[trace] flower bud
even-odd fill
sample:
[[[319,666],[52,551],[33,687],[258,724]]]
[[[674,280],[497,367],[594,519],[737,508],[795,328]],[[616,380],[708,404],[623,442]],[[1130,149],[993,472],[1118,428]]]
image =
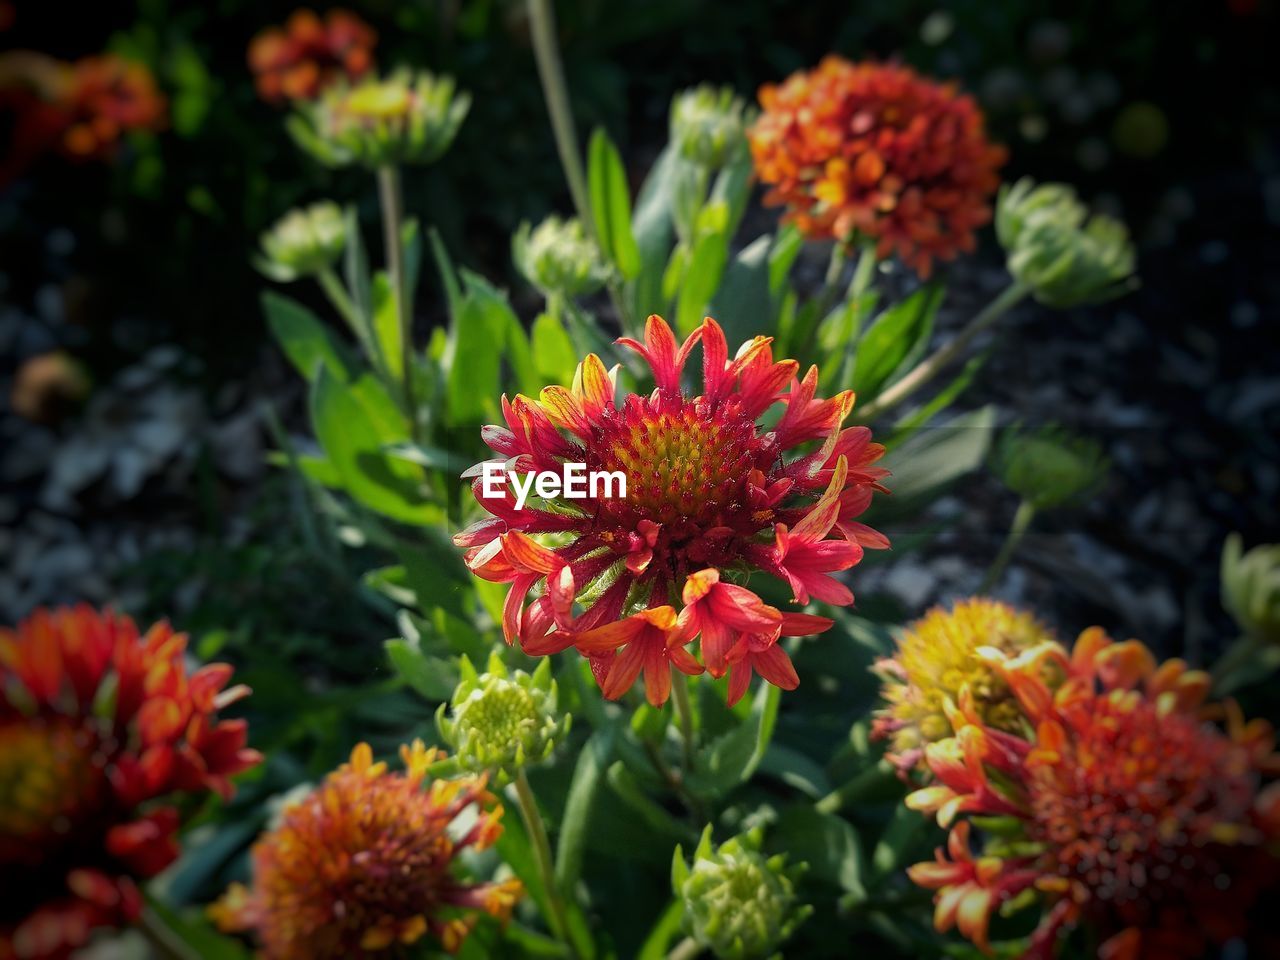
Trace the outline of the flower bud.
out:
[[[670,138],[679,155],[706,168],[719,169],[746,153],[746,135],[745,102],[728,87],[716,89],[708,84],[680,92],[673,98],[670,113]]]
[[[1249,638],[1271,644],[1280,644],[1280,544],[1259,545],[1244,553],[1242,539],[1238,533],[1227,537],[1223,552],[1221,570],[1221,589],[1224,606]]]
[[[1098,303],[1117,297],[1137,284],[1133,277],[1136,256],[1124,224],[1099,212],[1090,217],[1070,186],[1056,183],[1037,185],[1027,177],[1013,185],[1002,187],[997,204],[996,233],[1007,254],[1007,266],[1015,279],[1029,288],[1037,299],[1050,306],[1064,308],[1087,303]]]
[[[345,245],[345,224],[342,209],[332,201],[323,201],[287,213],[261,236],[262,258],[258,264],[260,270],[270,278],[283,282],[318,273],[332,266],[341,255]]]
[[[558,294],[568,297],[582,296],[598,290],[609,279],[609,270],[595,241],[588,236],[581,222],[575,218],[564,220],[551,215],[531,230],[529,223],[522,223],[513,238],[513,260],[520,273],[546,295]]]
[[[694,854],[692,866],[685,863],[681,846],[676,847],[672,869],[673,891],[684,907],[684,926],[687,933],[721,960],[740,960],[768,956],[792,934],[813,909],[797,902],[795,884],[805,865],[787,868],[785,854],[767,858],[760,852],[762,833],[758,827],[713,849],[711,839],[712,828],[708,824]]]
[[[1108,462],[1099,445],[1093,440],[1071,435],[1057,427],[1048,427],[1035,431],[1026,431],[1014,426],[1003,435],[996,448],[994,466],[995,472],[1008,487],[1038,510],[1050,509],[1082,498],[1101,485],[1108,468]]]
[[[544,658],[532,675],[520,670],[510,673],[497,653],[491,653],[485,674],[478,674],[468,658],[461,658],[461,680],[446,711],[446,705],[440,705],[436,718],[441,735],[454,750],[454,758],[463,769],[494,771],[498,783],[505,782],[520,767],[545,760],[569,731],[571,718],[568,714],[557,716],[557,686],[551,675],[551,660]]]
[[[384,78],[369,76],[352,86],[336,85],[314,102],[302,105],[289,122],[289,131],[301,148],[326,165],[335,167],[360,164],[372,169],[390,165],[434,162],[452,143],[470,106],[470,96],[456,91],[454,79],[446,76],[438,77],[424,71],[413,72],[400,70]]]

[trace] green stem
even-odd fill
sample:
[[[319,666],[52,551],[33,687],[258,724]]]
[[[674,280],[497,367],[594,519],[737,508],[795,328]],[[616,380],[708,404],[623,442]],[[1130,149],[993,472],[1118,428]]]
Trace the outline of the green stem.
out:
[[[835,814],[846,806],[857,801],[881,788],[894,777],[893,767],[886,761],[882,759],[873,766],[866,769],[849,781],[829,793],[815,803],[815,808],[820,814]]]
[[[1024,499],[1020,503],[1009,530],[1000,550],[978,589],[978,593],[985,594],[995,586],[1008,564],[1035,516],[1036,509],[1029,501]]]
[[[199,960],[199,956],[161,917],[155,910],[148,906],[144,908],[137,922],[137,927],[152,947],[154,953],[164,960]]]
[[[878,259],[874,246],[866,245],[861,251],[848,292],[849,308],[852,314],[851,330],[846,345],[839,378],[837,384],[843,387],[849,387],[854,374],[856,353],[856,346],[866,314],[866,305],[867,295],[873,280]]]
[[[331,304],[351,330],[371,363],[376,367],[381,368],[384,362],[381,352],[368,327],[361,319],[360,313],[345,287],[334,270],[330,268],[326,268],[315,276]]]
[[[861,409],[858,415],[861,420],[868,421],[898,405],[931,380],[943,369],[966,350],[974,338],[987,329],[1028,294],[1029,288],[1015,281],[982,310],[955,337],[924,360],[910,372]]]
[[[554,13],[550,0],[527,0],[534,55],[558,153],[574,206],[585,231],[592,239],[599,243],[590,201],[590,195],[582,162],[561,58],[557,40]],[[615,282],[610,282],[606,288],[623,331],[632,332],[633,326],[629,312]]]
[[[546,894],[551,913],[548,920],[553,933],[568,949],[572,957],[580,956],[570,935],[565,905],[556,881],[550,841],[524,768],[520,767],[514,780],[521,815],[531,840],[537,866]]]
[[[686,936],[671,950],[667,956],[667,960],[691,960],[701,954],[704,950],[703,946],[691,937]]]
[[[695,769],[695,748],[693,718],[690,701],[687,676],[681,672],[672,670],[674,674],[672,687],[674,712],[681,731],[684,749],[685,772],[686,776]]]
[[[407,291],[407,277],[404,264],[403,227],[404,218],[401,179],[398,167],[388,164],[378,168],[377,176],[384,232],[384,242],[387,267],[400,335],[402,364],[400,374],[405,409],[409,420],[412,440],[420,442],[419,419],[414,388],[414,349],[412,333],[412,310]]]

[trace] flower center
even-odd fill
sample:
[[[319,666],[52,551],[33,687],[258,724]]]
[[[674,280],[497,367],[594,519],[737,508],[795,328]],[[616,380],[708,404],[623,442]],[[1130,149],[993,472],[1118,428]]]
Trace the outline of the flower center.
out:
[[[716,527],[740,528],[745,520],[750,525],[750,508],[744,495],[748,472],[757,467],[767,473],[778,458],[775,445],[758,435],[755,423],[737,412],[736,405],[727,404],[714,408],[702,401],[663,397],[642,398],[630,395],[621,410],[607,410],[598,426],[596,438],[589,448],[590,469],[622,472],[627,477],[626,500],[602,501],[606,513],[632,527],[642,518],[667,526],[694,526],[701,532]]]
[[[85,733],[66,726],[20,720],[0,724],[0,862],[39,865],[49,856],[49,846],[71,833],[84,814],[95,807],[102,778],[93,761],[91,738]]]

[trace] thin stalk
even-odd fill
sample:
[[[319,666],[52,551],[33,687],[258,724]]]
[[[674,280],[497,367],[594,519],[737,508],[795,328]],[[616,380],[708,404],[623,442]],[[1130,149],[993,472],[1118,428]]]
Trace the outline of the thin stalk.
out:
[[[823,318],[833,305],[839,289],[839,281],[847,260],[847,248],[845,244],[837,241],[833,246],[822,288],[819,294],[816,313],[819,321]]]
[[[199,956],[161,917],[155,910],[149,906],[144,908],[137,922],[137,927],[152,947],[155,954],[165,960],[199,960]]]
[[[690,701],[687,676],[679,671],[674,671],[672,688],[674,712],[681,731],[684,749],[685,770],[686,775],[694,770],[695,762],[695,751],[693,718]]]
[[[362,321],[360,313],[341,280],[332,268],[326,268],[315,276],[331,304],[351,330],[371,363],[381,371],[385,361],[368,325]]]
[[[514,781],[520,812],[532,843],[538,870],[543,883],[552,914],[547,918],[553,933],[568,949],[572,956],[579,957],[578,952],[569,931],[567,916],[563,899],[556,882],[552,851],[545,825],[537,806],[536,800],[523,768],[519,768]]]
[[[878,259],[873,246],[867,245],[861,251],[848,292],[849,308],[852,312],[852,327],[845,348],[838,385],[849,385],[854,375],[856,352],[856,346],[866,314],[866,299],[873,280]]]
[[[979,334],[990,327],[1002,316],[1028,294],[1030,289],[1015,281],[977,314],[959,334],[924,360],[910,372],[861,409],[859,416],[863,421],[868,421],[898,405],[931,380],[952,361],[961,355]]]
[[[704,950],[703,946],[691,937],[686,936],[668,953],[667,960],[691,960],[701,954]]]
[[[998,554],[979,587],[978,593],[987,593],[995,586],[1008,564],[1035,516],[1036,509],[1029,501],[1024,499],[1020,503],[1009,530]]]
[[[550,0],[527,0],[534,55],[560,161],[577,214],[588,236],[599,243],[586,176],[583,167],[556,32],[554,13]],[[615,281],[605,286],[623,331],[632,332],[634,327],[629,312]]]
[[[412,336],[412,309],[408,301],[407,280],[404,262],[403,233],[403,202],[400,172],[397,166],[389,164],[378,168],[377,177],[384,232],[384,242],[388,273],[400,332],[402,363],[400,374],[405,409],[410,422],[411,436],[416,443],[420,440],[419,420],[414,388],[414,348]]]

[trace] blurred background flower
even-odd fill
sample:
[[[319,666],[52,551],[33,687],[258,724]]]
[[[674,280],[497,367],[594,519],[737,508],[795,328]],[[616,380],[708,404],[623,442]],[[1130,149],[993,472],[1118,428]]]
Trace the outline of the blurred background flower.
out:
[[[323,18],[310,9],[300,8],[292,13],[282,27],[268,27],[257,34],[249,44],[248,61],[259,95],[270,103],[313,99],[338,78],[357,80],[374,67],[373,50],[377,43],[377,33],[356,14],[337,8],[327,11]]]

